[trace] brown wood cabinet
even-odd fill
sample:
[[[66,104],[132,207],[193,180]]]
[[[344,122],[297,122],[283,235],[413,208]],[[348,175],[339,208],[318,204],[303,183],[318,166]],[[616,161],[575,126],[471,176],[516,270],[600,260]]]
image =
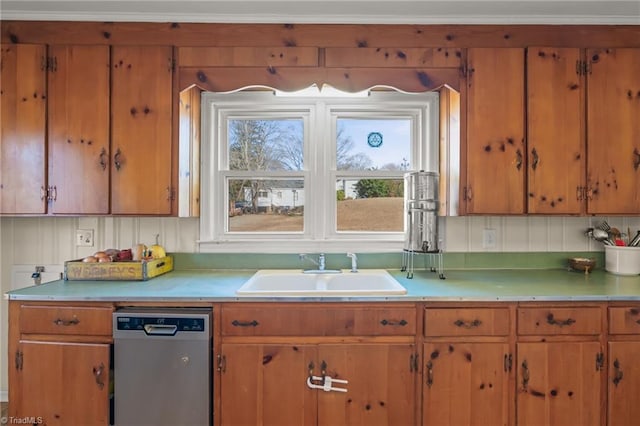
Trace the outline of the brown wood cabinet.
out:
[[[463,202],[466,213],[473,214],[525,214],[525,182],[526,172],[525,115],[525,50],[518,48],[470,48],[467,54],[467,81],[466,178],[463,190]]]
[[[45,160],[46,150],[46,46],[42,45],[4,44],[0,45],[1,55],[0,96],[1,100],[0,121],[0,214],[42,214],[46,212],[46,164]]]
[[[579,214],[585,211],[584,195],[586,160],[586,153],[584,127],[584,114],[585,78],[580,70],[581,50],[576,48],[528,47],[527,52],[527,151],[528,155],[527,208],[528,213],[537,214]]]
[[[109,66],[110,54],[108,46],[53,46],[49,46],[50,69],[48,76],[48,128],[49,212],[55,214],[109,214],[109,164],[110,150],[109,137],[110,73]]]
[[[604,49],[588,49],[585,66],[587,75],[587,129],[588,145],[587,168],[587,186],[588,214],[640,214],[640,119],[640,48],[606,48]]]
[[[640,136],[640,125],[636,119],[640,114],[640,96],[635,88],[640,87],[640,48],[594,49],[531,47],[527,50],[528,206],[528,213],[558,214],[637,214],[640,210],[640,146],[636,142]]]
[[[590,425],[601,425],[604,418],[602,380],[605,373],[604,352],[602,342],[602,306],[583,307],[553,306],[519,307],[517,314],[518,321],[517,330],[518,335],[517,350],[517,387],[516,391],[517,403],[517,426],[540,425],[558,426],[571,424]]]
[[[172,213],[172,204],[175,199],[175,190],[172,179],[172,122],[173,92],[172,88],[174,64],[172,48],[167,46],[113,46],[112,51],[111,67],[112,85],[111,110],[111,181],[112,197],[111,213],[116,214],[145,214],[168,215]]]
[[[400,425],[570,425],[629,426],[636,425],[639,413],[637,398],[640,387],[640,368],[636,360],[640,349],[640,305],[621,302],[601,303],[566,303],[556,302],[492,303],[240,303],[214,304],[214,354],[218,364],[214,376],[215,425],[296,424],[346,425],[351,424]],[[109,378],[113,304],[105,303],[13,301],[9,302],[9,415],[14,417],[41,416],[45,424],[68,424],[107,425],[109,420]],[[310,388],[307,381],[322,387],[322,377],[348,381],[332,383],[335,388],[345,388],[347,392]]]
[[[108,425],[109,419],[111,314],[113,309],[107,305],[97,306],[72,306],[65,304],[26,304],[14,301],[10,305],[10,330],[9,349],[12,359],[9,370],[10,388],[9,415],[19,419],[29,418],[34,424],[61,425],[77,424],[90,425]]]
[[[424,315],[424,330],[425,338],[423,359],[422,426],[440,425],[445,426],[479,425],[510,425],[510,414],[513,409],[511,400],[510,379],[512,375],[512,353],[510,349],[509,336],[511,331],[510,311],[509,307],[497,308],[484,307],[450,308],[434,308],[426,307]]]
[[[221,355],[221,424],[318,424],[327,426],[355,424],[394,425],[415,424],[416,412],[415,386],[418,373],[417,356],[415,342],[415,307],[387,304],[383,307],[368,305],[355,306],[314,304],[288,306],[279,304],[266,309],[257,306],[223,305],[221,317],[222,340]],[[348,391],[313,389],[308,384],[319,386],[331,379],[345,380],[349,383],[334,382],[333,387]],[[384,330],[382,335],[375,330]]]
[[[640,413],[640,404],[638,404],[637,397],[640,393],[640,364],[638,360],[640,352],[640,305],[609,307],[608,375],[607,380],[608,403],[607,408],[607,426],[631,426],[637,423]]]

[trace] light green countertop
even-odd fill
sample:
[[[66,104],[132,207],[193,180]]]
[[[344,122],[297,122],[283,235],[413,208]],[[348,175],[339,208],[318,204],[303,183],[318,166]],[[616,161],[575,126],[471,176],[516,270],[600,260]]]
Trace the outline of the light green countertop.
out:
[[[235,292],[256,270],[218,270],[195,269],[190,270],[177,270],[147,281],[66,281],[62,280],[12,291],[4,296],[10,300],[51,301],[102,301],[125,302],[129,301],[168,302],[176,301],[185,302],[205,301],[218,302],[253,301],[280,301],[289,302],[312,301],[349,301],[353,302],[374,301],[592,301],[640,301],[640,276],[617,276],[598,269],[589,275],[561,269],[446,270],[446,279],[441,280],[436,273],[416,269],[413,279],[406,279],[406,273],[396,269],[388,270],[408,291],[406,295],[370,297],[280,297],[276,298],[254,297],[238,297]]]

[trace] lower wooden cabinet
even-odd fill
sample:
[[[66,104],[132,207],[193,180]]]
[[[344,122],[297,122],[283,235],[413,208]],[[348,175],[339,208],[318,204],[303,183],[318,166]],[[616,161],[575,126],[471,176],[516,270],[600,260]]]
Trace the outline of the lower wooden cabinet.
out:
[[[415,389],[417,367],[413,362],[416,350],[413,344],[360,343],[346,344],[262,344],[222,343],[221,386],[221,425],[282,425],[286,424],[335,426],[340,425],[414,425],[416,408]],[[323,382],[330,387],[326,390],[322,389]]]
[[[601,425],[602,401],[601,381],[604,370],[601,348],[599,342],[535,342],[535,343],[517,343],[517,425],[523,426],[556,425],[579,425],[584,426]]]
[[[505,343],[486,343],[442,342],[424,344],[425,369],[423,373],[423,426],[460,425],[486,425],[505,426],[509,424],[509,399],[512,394],[509,387],[509,372],[510,366],[509,345]]]
[[[615,306],[609,307],[608,323],[609,327],[608,360],[607,391],[607,426],[630,426],[638,424],[640,417],[640,403],[638,403],[638,395],[640,395],[640,304],[628,306]]]
[[[512,371],[512,358],[509,339],[512,309],[504,305],[477,307],[473,305],[455,307],[433,306],[424,308],[424,333],[422,389],[422,426],[478,426],[485,425],[508,426],[513,405],[510,398],[513,394],[510,388]]]
[[[9,416],[28,424],[102,426],[110,423],[110,388],[111,348],[111,313],[114,307],[107,303],[64,303],[11,301],[9,305]]]
[[[453,303],[417,304],[391,303],[232,303],[212,304],[217,317],[214,327],[214,355],[218,361],[214,375],[214,426],[239,425],[322,425],[525,426],[635,426],[640,418],[640,362],[640,306],[621,302],[601,303]],[[106,303],[11,301],[9,305],[9,416],[50,425],[109,425],[112,304]]]
[[[29,423],[52,425],[109,425],[109,369],[110,349],[108,344],[96,344],[60,342],[32,341],[22,340],[15,358],[18,382],[17,391],[11,394],[11,414],[14,418],[29,419]],[[15,399],[18,403],[13,405]]]

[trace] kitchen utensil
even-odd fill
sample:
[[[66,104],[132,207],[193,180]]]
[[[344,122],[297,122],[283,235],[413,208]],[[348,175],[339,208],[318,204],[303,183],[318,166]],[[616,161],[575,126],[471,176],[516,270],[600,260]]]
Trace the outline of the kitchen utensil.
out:
[[[594,228],[592,232],[593,238],[597,241],[604,243],[606,245],[611,246],[615,246],[614,242],[610,239],[609,234],[608,232],[603,230],[599,228]]]
[[[568,259],[570,268],[577,271],[584,271],[585,274],[587,274],[595,268],[596,264],[596,258],[584,258],[576,257]]]

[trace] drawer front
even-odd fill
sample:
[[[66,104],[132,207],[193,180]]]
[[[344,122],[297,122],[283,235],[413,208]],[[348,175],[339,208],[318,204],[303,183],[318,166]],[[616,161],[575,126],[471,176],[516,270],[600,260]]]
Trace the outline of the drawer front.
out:
[[[341,307],[306,306],[302,307],[276,306],[265,305],[264,307],[223,307],[221,314],[221,335],[232,336],[348,336],[356,335],[363,336],[416,335],[416,315],[415,308]]]
[[[609,334],[636,334],[640,335],[640,305],[632,307],[609,307]]]
[[[437,309],[425,308],[424,324],[425,336],[507,336],[509,333],[509,310],[506,308],[471,308],[451,309],[449,308]]]
[[[43,334],[84,335],[100,335],[111,336],[112,332],[112,309],[105,307],[84,307],[62,306],[21,306],[20,317],[20,333]]]
[[[600,334],[602,330],[602,326],[601,309],[596,307],[581,307],[579,308],[519,308],[517,316],[518,323],[517,326],[518,334],[523,335],[589,335]]]

